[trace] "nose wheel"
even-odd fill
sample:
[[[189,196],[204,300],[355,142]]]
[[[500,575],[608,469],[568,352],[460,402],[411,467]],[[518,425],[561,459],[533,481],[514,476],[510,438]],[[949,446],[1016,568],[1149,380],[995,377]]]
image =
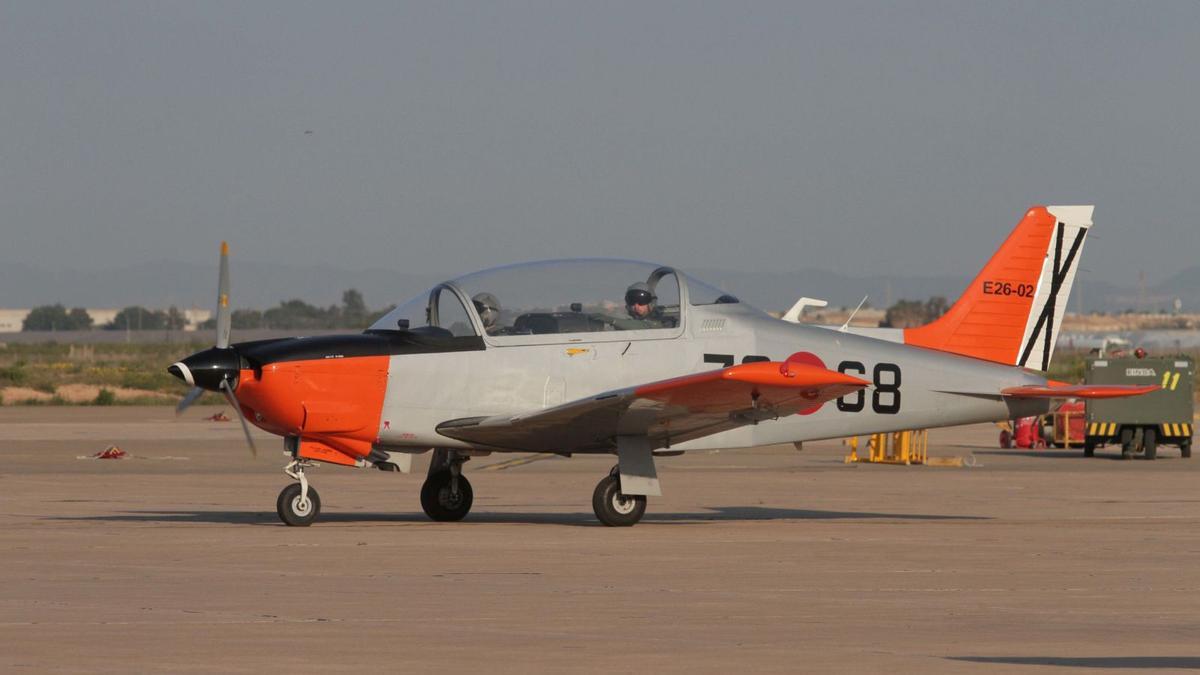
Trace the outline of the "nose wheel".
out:
[[[284,472],[299,481],[288,485],[281,491],[277,499],[277,513],[282,521],[288,526],[303,527],[311,525],[316,519],[320,512],[320,499],[316,490],[309,485],[304,470],[308,464],[299,460],[294,460],[285,467]]]
[[[624,495],[620,489],[620,473],[615,469],[598,483],[595,489],[592,502],[595,515],[603,525],[611,527],[629,527],[640,521],[646,510],[647,500],[645,495]]]
[[[320,500],[317,491],[310,487],[307,492],[307,496],[303,495],[301,485],[293,483],[286,486],[280,493],[277,500],[277,512],[281,520],[289,526],[303,527],[311,525],[316,519],[320,511]]]

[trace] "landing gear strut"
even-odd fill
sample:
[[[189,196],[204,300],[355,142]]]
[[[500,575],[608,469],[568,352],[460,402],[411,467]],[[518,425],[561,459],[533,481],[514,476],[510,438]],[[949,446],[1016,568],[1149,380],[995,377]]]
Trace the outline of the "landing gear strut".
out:
[[[621,492],[619,466],[614,466],[610,473],[598,483],[595,489],[592,502],[595,515],[604,526],[617,527],[629,527],[640,521],[646,510],[647,500],[645,495],[626,495]]]
[[[471,484],[462,473],[462,464],[470,458],[453,450],[435,449],[431,461],[427,478],[422,487],[420,497],[422,508],[431,519],[441,522],[450,522],[462,520],[470,511],[473,501],[473,490]]]
[[[320,499],[316,490],[309,486],[304,470],[313,464],[307,460],[295,459],[284,468],[285,473],[299,482],[287,485],[280,493],[277,499],[277,512],[280,518],[286,525],[302,527],[311,525],[320,513]]]

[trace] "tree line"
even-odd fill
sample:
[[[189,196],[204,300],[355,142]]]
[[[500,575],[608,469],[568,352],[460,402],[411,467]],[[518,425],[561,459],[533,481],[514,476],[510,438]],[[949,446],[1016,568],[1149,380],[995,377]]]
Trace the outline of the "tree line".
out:
[[[312,305],[299,299],[286,300],[267,310],[245,309],[234,310],[230,316],[233,329],[279,329],[283,330],[342,329],[363,329],[371,325],[395,306],[370,311],[362,295],[357,289],[347,289],[342,295],[342,304],[323,307]],[[184,314],[174,306],[164,310],[152,310],[137,305],[121,309],[112,321],[99,327],[106,330],[180,330],[186,325]],[[88,330],[93,328],[93,320],[83,308],[67,309],[60,304],[35,307],[24,320],[23,331],[38,331]],[[936,319],[948,310],[949,304],[944,297],[936,296],[924,301],[901,300],[888,308],[881,326],[899,328],[920,326]],[[215,330],[215,316],[197,326],[201,330]]]
[[[885,317],[880,323],[880,327],[905,328],[921,326],[936,320],[948,311],[949,304],[946,298],[941,296],[934,296],[924,302],[907,300],[900,300],[886,310]]]
[[[233,329],[362,329],[368,327],[395,306],[372,310],[367,307],[361,293],[354,288],[343,292],[341,305],[318,307],[297,299],[283,301],[277,306],[263,311],[251,309],[234,310],[230,315]],[[186,324],[186,318],[181,310],[173,306],[165,310],[155,310],[135,305],[121,309],[110,322],[97,326],[104,330],[181,330]],[[22,331],[59,331],[90,330],[97,327],[85,309],[76,307],[69,310],[61,304],[34,307],[23,321]],[[212,317],[198,326],[200,330],[215,330],[216,318]]]

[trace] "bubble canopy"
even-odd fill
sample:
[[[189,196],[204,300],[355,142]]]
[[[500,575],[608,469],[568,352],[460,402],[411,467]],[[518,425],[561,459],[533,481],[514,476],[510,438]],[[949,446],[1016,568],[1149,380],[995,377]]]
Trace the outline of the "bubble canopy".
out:
[[[370,331],[408,331],[432,336],[451,337],[488,336],[504,341],[505,337],[573,333],[609,333],[613,338],[634,336],[614,333],[635,331],[648,337],[667,337],[681,332],[686,305],[739,304],[739,299],[660,264],[616,259],[564,259],[515,264],[468,274],[440,284],[392,310],[370,327]]]

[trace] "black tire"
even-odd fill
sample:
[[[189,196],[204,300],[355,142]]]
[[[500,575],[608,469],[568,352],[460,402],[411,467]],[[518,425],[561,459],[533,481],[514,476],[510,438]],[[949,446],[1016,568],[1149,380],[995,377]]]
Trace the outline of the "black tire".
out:
[[[1192,443],[1190,438],[1185,440],[1180,443],[1181,458],[1190,458],[1192,453],[1191,452],[1191,447]]]
[[[469,512],[473,503],[473,488],[465,476],[460,474],[457,480],[457,494],[451,491],[453,475],[446,469],[428,477],[422,487],[420,497],[422,508],[432,520],[440,522],[454,522],[462,520]]]
[[[1143,430],[1143,438],[1144,458],[1148,460],[1155,460],[1157,455],[1157,430],[1153,427],[1148,427]]]
[[[595,515],[603,525],[611,527],[629,527],[640,521],[645,512],[647,501],[644,495],[625,495],[620,492],[620,483],[619,476],[609,475],[604,478],[597,484],[593,496],[593,507]]]
[[[315,521],[320,512],[320,500],[318,492],[310,485],[307,492],[308,505],[300,504],[301,485],[297,483],[291,483],[282,490],[277,499],[277,514],[286,525],[294,527],[307,527]]]
[[[1061,445],[1056,444],[1054,438],[1054,425],[1047,425],[1044,420],[1039,425],[1038,431],[1041,439],[1046,446],[1054,445],[1057,447],[1061,447]]]
[[[1084,440],[1083,449],[1083,453],[1084,457],[1093,457],[1095,452],[1095,444],[1094,439],[1088,438]]]
[[[1120,432],[1121,454],[1121,459],[1124,460],[1132,459],[1134,451],[1133,440],[1134,432],[1131,427],[1122,427]]]

